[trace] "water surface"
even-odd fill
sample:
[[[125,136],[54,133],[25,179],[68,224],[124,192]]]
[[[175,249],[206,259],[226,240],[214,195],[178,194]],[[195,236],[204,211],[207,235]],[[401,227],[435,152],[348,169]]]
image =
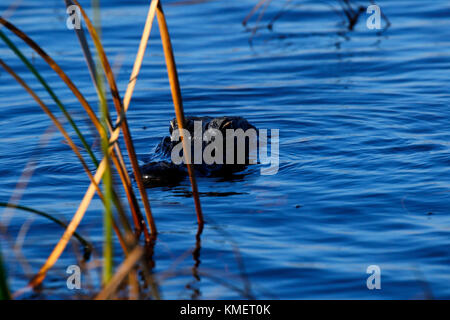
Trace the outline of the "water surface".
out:
[[[238,299],[243,297],[296,299],[380,299],[450,298],[450,219],[448,206],[450,198],[450,110],[449,106],[450,30],[450,3],[446,1],[379,1],[381,8],[392,24],[383,32],[367,29],[364,15],[352,31],[348,31],[337,1],[294,0],[269,31],[265,26],[284,8],[285,1],[272,1],[258,25],[257,33],[252,32],[257,15],[245,29],[241,23],[257,0],[211,1],[194,5],[164,1],[181,83],[185,111],[189,116],[243,115],[258,128],[280,130],[280,167],[277,175],[265,176],[255,172],[229,182],[207,177],[197,179],[207,223],[201,239],[200,256],[195,260],[190,252],[195,248],[196,218],[188,180],[176,187],[149,189],[148,194],[160,233],[155,249],[155,273],[161,276],[169,269],[176,274],[159,282],[162,298]],[[19,203],[54,214],[63,220],[70,220],[88,185],[88,180],[77,160],[36,103],[3,71],[0,75],[1,134],[0,139],[0,201],[8,201],[27,163],[34,158],[35,169]],[[174,115],[162,51],[155,26],[128,114],[130,127],[140,159],[144,162],[162,136],[168,133],[169,121]],[[24,1],[9,19],[46,49],[70,76],[92,104],[96,105],[96,95],[74,33],[66,28],[63,1]],[[146,1],[102,1],[103,44],[117,71],[117,81],[123,95],[140,39],[148,5]],[[11,248],[27,220],[29,228],[22,249],[31,270],[36,273],[61,235],[61,230],[46,220],[16,211],[9,223],[8,237],[2,237],[2,246],[13,290],[26,285],[27,277]],[[66,267],[77,262],[70,246],[47,277],[44,291],[37,298],[72,298],[78,295],[66,288]],[[58,78],[42,61],[19,41],[15,41],[31,59],[86,130],[91,130],[80,106]],[[81,224],[80,230],[101,252],[102,240],[102,212],[100,200],[95,199]],[[0,55],[22,75],[55,111],[54,103],[13,54],[2,43]],[[382,290],[368,290],[366,269],[370,264],[381,267]],[[191,268],[200,261],[197,278]],[[1,13],[13,1],[0,4]],[[117,243],[117,264],[122,259]]]

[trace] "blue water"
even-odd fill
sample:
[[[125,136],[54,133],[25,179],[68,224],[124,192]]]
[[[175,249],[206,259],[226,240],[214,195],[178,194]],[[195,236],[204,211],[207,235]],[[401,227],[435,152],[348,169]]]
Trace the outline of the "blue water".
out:
[[[450,110],[449,106],[450,32],[450,3],[446,1],[378,1],[391,26],[381,32],[366,28],[367,14],[363,13],[354,30],[348,31],[338,1],[292,1],[270,30],[265,27],[284,7],[286,1],[273,1],[257,24],[258,13],[245,28],[241,23],[257,0],[209,1],[198,4],[164,2],[178,67],[185,109],[188,115],[229,115],[244,116],[259,129],[280,129],[280,167],[277,175],[263,176],[258,171],[231,181],[199,177],[198,183],[207,224],[201,238],[199,262],[190,255],[195,246],[196,218],[188,180],[176,187],[148,189],[148,194],[160,234],[155,247],[155,272],[162,297],[168,299],[189,298],[212,299],[236,298],[329,299],[399,299],[450,298]],[[0,72],[0,176],[0,201],[8,202],[27,163],[34,158],[33,174],[20,199],[21,204],[51,213],[66,221],[72,217],[89,183],[76,158],[35,102],[6,73]],[[155,26],[128,114],[129,123],[140,159],[145,160],[161,137],[167,134],[169,121],[174,115],[162,51]],[[97,101],[75,34],[66,28],[63,1],[24,1],[9,19],[45,48],[71,77],[92,104]],[[27,284],[27,272],[37,272],[63,232],[49,221],[11,210],[8,214],[8,234],[0,237],[13,291]],[[111,62],[116,67],[118,84],[123,96],[135,57],[149,1],[102,1],[103,42]],[[66,267],[77,262],[75,249],[70,245],[46,279],[42,293],[31,296],[37,298],[76,298],[89,293],[87,276],[83,278],[83,290],[79,293],[66,289]],[[41,72],[86,131],[91,130],[80,106],[58,78],[39,57],[14,39]],[[95,244],[97,260],[102,246],[102,208],[96,197],[78,230]],[[9,50],[1,43],[0,56],[19,72],[56,112],[57,108],[42,88]],[[366,268],[377,264],[381,270],[381,290],[368,290]],[[12,249],[18,236],[25,233],[21,251],[26,260],[25,268]],[[91,283],[98,283],[99,268],[90,271]],[[15,1],[9,0],[0,3],[0,13]],[[120,246],[116,243],[117,264],[122,260]]]

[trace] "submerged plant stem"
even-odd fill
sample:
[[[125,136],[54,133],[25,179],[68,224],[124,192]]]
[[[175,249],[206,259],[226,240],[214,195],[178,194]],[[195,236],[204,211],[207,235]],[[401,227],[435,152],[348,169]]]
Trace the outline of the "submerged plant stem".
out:
[[[4,268],[1,250],[1,247],[0,250],[0,300],[9,300],[12,298],[11,297],[7,281],[7,277],[5,268]]]

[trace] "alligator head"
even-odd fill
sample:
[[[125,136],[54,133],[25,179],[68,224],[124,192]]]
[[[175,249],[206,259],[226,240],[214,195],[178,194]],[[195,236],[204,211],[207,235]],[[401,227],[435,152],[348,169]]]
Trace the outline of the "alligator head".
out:
[[[204,176],[226,176],[244,170],[248,164],[256,163],[251,156],[256,147],[257,131],[255,127],[242,117],[225,116],[221,117],[186,117],[183,127],[185,131],[183,135],[190,146],[190,158],[195,170],[196,174]],[[156,148],[153,157],[153,161],[141,167],[144,183],[148,186],[156,186],[176,184],[185,178],[187,172],[185,164],[174,160],[174,154],[178,159],[183,159],[183,151],[180,137],[181,133],[175,118],[170,123],[169,131],[170,135],[163,138]],[[206,159],[205,154],[209,154],[215,162]]]

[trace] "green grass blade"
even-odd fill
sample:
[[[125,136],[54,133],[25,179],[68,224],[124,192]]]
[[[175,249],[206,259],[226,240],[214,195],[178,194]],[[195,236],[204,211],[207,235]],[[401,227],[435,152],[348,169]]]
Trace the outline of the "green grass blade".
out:
[[[74,130],[79,138],[81,142],[91,158],[95,166],[98,167],[98,161],[95,156],[86,140],[81,132],[75,123],[67,110],[59,99],[45,80],[36,69],[24,55],[16,45],[0,30],[0,37],[7,45],[20,59],[33,74],[43,86],[52,98],[63,113]]]
[[[143,203],[149,225],[152,233],[152,237],[156,238],[157,232],[151,209],[150,204],[140,171],[135,149],[131,134],[125,114],[127,110],[122,103],[115,78],[108,59],[99,37],[95,28],[84,10],[77,0],[72,0],[79,8],[92,40],[96,48],[98,57],[100,58],[101,64],[106,76],[107,81],[112,97],[115,108],[119,118],[121,120],[120,127],[122,131],[129,157],[138,188],[141,195],[141,200]]]
[[[35,214],[47,219],[64,228],[65,229],[67,228],[67,224],[47,213],[35,209],[20,205],[10,203],[0,202],[0,207],[4,207],[16,209]],[[80,243],[84,249],[84,257],[87,261],[91,253],[93,248],[91,243],[86,240],[79,234],[75,231],[74,236]]]
[[[106,136],[101,140],[103,154],[106,161],[106,166],[105,173],[102,180],[103,184],[105,198],[104,205],[104,235],[103,258],[103,284],[104,286],[108,285],[112,278],[114,270],[113,259],[113,250],[112,227],[113,220],[112,207],[113,185],[111,166],[111,161],[108,150],[109,148],[109,142]],[[100,113],[101,115],[100,120],[106,131],[109,119],[109,109],[106,100],[106,90],[103,78],[103,74],[98,53],[95,58],[95,79],[97,83],[97,91],[99,99]],[[94,19],[93,20],[94,27],[97,31],[100,38],[101,36],[100,5],[99,0],[93,0],[92,3]]]

